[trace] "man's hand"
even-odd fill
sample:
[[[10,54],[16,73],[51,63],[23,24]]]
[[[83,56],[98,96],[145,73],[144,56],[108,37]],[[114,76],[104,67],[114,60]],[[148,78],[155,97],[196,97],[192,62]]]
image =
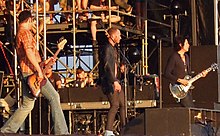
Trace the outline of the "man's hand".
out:
[[[205,76],[209,73],[205,70],[203,71],[202,72],[202,77],[207,77]]]
[[[40,71],[42,70],[38,71],[37,80],[39,84],[44,78],[42,71]]]
[[[46,59],[44,63],[46,64],[51,63],[51,65],[55,64],[56,60],[54,57],[51,57],[47,59],[47,61]]]
[[[113,85],[114,85],[114,91],[119,92],[121,91],[121,86],[118,81],[115,81]]]
[[[189,80],[183,79],[178,79],[177,81],[185,86],[187,86],[189,82],[187,81]]]

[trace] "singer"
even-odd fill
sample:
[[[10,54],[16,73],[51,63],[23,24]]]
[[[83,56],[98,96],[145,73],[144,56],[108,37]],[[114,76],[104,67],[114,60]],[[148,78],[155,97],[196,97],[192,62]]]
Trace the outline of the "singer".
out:
[[[105,136],[110,136],[108,135],[114,136],[113,129],[113,125],[116,113],[117,113],[118,109],[120,109],[120,124],[122,128],[124,126],[126,122],[125,117],[125,97],[124,92],[121,88],[118,75],[119,75],[118,68],[119,70],[118,54],[117,50],[118,51],[116,47],[119,43],[121,39],[121,34],[119,30],[115,28],[110,28],[107,32],[107,42],[100,50],[100,55],[99,61],[100,59],[99,68],[99,74],[100,84],[104,93],[107,97],[110,103],[110,108],[108,114]]]

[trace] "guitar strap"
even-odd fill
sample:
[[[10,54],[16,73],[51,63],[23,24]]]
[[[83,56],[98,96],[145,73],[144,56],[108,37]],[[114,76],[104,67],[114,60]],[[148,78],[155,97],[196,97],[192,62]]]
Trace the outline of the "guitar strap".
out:
[[[190,68],[189,58],[188,54],[184,55],[186,56],[186,60],[187,70],[187,74],[190,74],[191,69]]]

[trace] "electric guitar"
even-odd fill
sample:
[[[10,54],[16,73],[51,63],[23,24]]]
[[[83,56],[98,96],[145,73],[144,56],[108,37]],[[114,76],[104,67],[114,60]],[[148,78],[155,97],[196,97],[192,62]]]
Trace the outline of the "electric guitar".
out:
[[[34,97],[38,97],[38,96],[40,93],[40,88],[45,85],[46,81],[45,79],[40,82],[37,79],[38,75],[37,77],[37,73],[35,73],[27,77],[27,82],[31,92]],[[50,61],[46,64],[43,62],[40,64],[44,77],[46,77],[45,75],[49,68],[52,67],[53,63],[52,60]],[[64,47],[64,46],[67,42],[67,40],[65,39],[61,39],[58,41],[60,41],[57,46],[58,46],[58,50],[56,52],[53,56],[53,58],[55,58],[56,60],[58,53],[59,55],[59,53]]]
[[[189,90],[192,86],[192,83],[196,81],[197,80],[202,77],[202,72],[198,74],[194,77],[192,79],[189,75],[185,76],[184,80],[185,79],[187,79],[189,82],[187,86],[185,86],[181,84],[172,84],[170,83],[169,87],[171,94],[172,92],[173,97],[177,98],[179,100],[185,98]],[[208,74],[211,71],[216,71],[214,70],[218,69],[218,65],[215,63],[213,63],[210,67],[205,70]]]

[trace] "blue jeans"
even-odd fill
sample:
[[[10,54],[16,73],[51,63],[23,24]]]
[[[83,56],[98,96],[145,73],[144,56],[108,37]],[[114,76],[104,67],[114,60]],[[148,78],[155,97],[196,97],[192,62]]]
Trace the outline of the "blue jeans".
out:
[[[27,79],[26,76],[28,75],[24,75],[24,79],[22,85],[23,91],[23,100],[21,105],[9,119],[4,125],[1,129],[1,132],[4,133],[16,133],[23,123],[28,115],[32,110],[34,107],[35,99],[29,92],[29,91],[26,80]],[[52,117],[54,124],[54,133],[57,135],[62,135],[60,134],[66,135],[64,134],[69,134],[68,130],[64,116],[63,112],[61,108],[60,102],[60,98],[58,92],[57,92],[47,78],[47,81],[45,85],[41,88],[41,92],[44,96],[48,100],[51,107],[51,111]]]

